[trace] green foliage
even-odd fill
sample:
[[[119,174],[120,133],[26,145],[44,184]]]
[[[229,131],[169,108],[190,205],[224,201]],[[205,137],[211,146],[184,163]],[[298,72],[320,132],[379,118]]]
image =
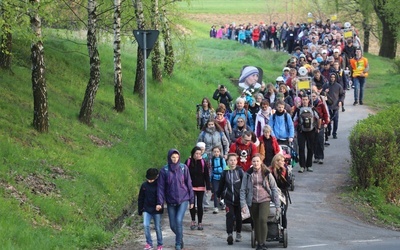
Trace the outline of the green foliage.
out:
[[[399,106],[393,106],[375,115],[370,116],[363,121],[358,123],[353,129],[349,138],[352,161],[351,171],[357,186],[363,189],[367,189],[373,186],[381,188],[384,195],[387,201],[397,203],[400,199],[400,185],[398,181],[400,177],[400,159],[398,156],[400,152],[400,127],[398,123],[398,118],[400,114]]]

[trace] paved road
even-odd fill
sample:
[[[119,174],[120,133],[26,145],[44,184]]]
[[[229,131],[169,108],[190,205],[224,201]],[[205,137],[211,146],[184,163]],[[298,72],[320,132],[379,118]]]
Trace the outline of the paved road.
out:
[[[326,148],[324,165],[314,165],[314,173],[297,173],[298,165],[296,169],[296,186],[295,191],[291,192],[292,203],[288,211],[288,249],[338,250],[343,249],[400,249],[400,232],[382,229],[363,222],[355,217],[341,213],[339,209],[342,205],[337,190],[339,186],[345,185],[348,178],[350,156],[348,142],[349,132],[356,122],[367,117],[369,112],[366,106],[352,106],[352,91],[348,91],[346,101],[346,112],[340,112],[338,135],[338,139],[330,139],[331,145]],[[226,243],[225,220],[224,213],[214,214],[207,212],[203,219],[204,231],[189,230],[190,216],[188,212],[185,218],[184,237],[186,250],[203,249],[250,249],[250,224],[244,225],[242,235],[243,241],[230,246]],[[174,237],[169,228],[167,216],[165,213],[163,223],[164,249],[174,249]],[[270,242],[269,248],[282,248],[282,244]],[[143,238],[138,240],[141,246],[145,244]]]

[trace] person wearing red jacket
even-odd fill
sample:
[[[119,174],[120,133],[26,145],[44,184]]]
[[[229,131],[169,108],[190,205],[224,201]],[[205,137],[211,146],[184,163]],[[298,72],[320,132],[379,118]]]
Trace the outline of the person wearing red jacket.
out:
[[[229,153],[236,153],[239,157],[237,165],[241,167],[243,171],[247,171],[250,167],[252,163],[251,162],[252,157],[257,153],[258,153],[257,147],[252,141],[252,132],[250,131],[244,131],[241,137],[240,137],[235,141],[237,142],[232,143],[230,147]]]
[[[258,47],[258,42],[260,38],[260,30],[258,26],[256,24],[254,28],[253,27],[252,36],[252,44],[254,47]]]
[[[272,129],[269,125],[265,125],[263,129],[263,135],[258,138],[260,143],[258,147],[258,151],[264,164],[268,167],[270,168],[273,157],[281,151],[281,149],[276,138],[277,137],[272,136],[271,133]]]
[[[313,106],[318,113],[319,116],[321,120],[321,125],[324,129],[318,130],[320,131],[316,134],[314,152],[314,161],[312,162],[316,163],[323,164],[324,156],[324,139],[325,129],[328,125],[330,122],[329,114],[327,106],[324,101],[324,100],[319,94],[317,91],[313,91],[311,95],[311,98]]]

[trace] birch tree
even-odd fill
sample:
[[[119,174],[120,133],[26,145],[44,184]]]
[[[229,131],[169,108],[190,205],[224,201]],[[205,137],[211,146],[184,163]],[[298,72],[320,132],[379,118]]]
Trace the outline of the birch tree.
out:
[[[97,19],[97,0],[88,0],[87,10],[88,14],[87,40],[87,44],[90,63],[90,76],[81,108],[79,116],[79,120],[87,125],[91,125],[91,121],[93,110],[94,103],[100,80],[100,61],[99,54],[97,46],[97,25],[96,27]]]
[[[162,29],[161,31],[163,36],[164,42],[165,57],[164,60],[164,71],[165,71],[167,75],[171,76],[173,73],[174,66],[175,62],[174,51],[171,38],[171,33],[169,24],[167,16],[167,11],[165,7],[166,6],[163,6],[162,11],[163,12],[162,19]]]
[[[152,56],[152,78],[158,82],[162,82],[161,58],[160,46],[159,39],[157,39],[154,45]],[[152,12],[152,18],[151,20],[152,24],[152,28],[156,30],[159,30],[160,26],[160,22],[159,7],[159,1],[157,0],[153,0],[151,8]]]
[[[118,113],[124,111],[125,107],[122,84],[122,75],[121,52],[120,46],[121,40],[120,36],[121,24],[121,0],[114,0],[114,23],[113,27],[114,33],[114,82],[115,108]]]
[[[141,50],[138,45],[137,52],[137,60],[136,75],[134,87],[134,93],[138,93],[140,97],[144,97],[144,69],[145,65],[144,64],[144,56],[142,50]],[[143,10],[143,4],[142,0],[132,0],[132,4],[133,4],[135,10],[135,14],[137,25],[137,29],[140,30],[144,30],[146,26],[145,24],[145,20]]]
[[[44,48],[42,40],[42,36],[41,19],[38,13],[38,11],[40,4],[40,0],[30,0],[31,6],[32,7],[29,12],[30,18],[31,27],[34,34],[34,40],[31,45],[32,76],[31,81],[32,81],[32,85],[34,104],[33,127],[40,132],[48,132],[49,123],[48,116],[48,107],[47,90],[45,74],[44,52]]]

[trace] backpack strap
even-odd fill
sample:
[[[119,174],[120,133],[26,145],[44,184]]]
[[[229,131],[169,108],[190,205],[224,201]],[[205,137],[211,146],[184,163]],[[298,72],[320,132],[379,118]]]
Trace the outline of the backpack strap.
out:
[[[201,161],[202,169],[202,173],[204,173],[205,161],[202,157]],[[191,159],[191,157],[189,157],[187,161],[188,165],[188,167],[190,167]],[[182,171],[184,171],[184,166],[182,166],[184,164],[181,164],[181,167]]]

